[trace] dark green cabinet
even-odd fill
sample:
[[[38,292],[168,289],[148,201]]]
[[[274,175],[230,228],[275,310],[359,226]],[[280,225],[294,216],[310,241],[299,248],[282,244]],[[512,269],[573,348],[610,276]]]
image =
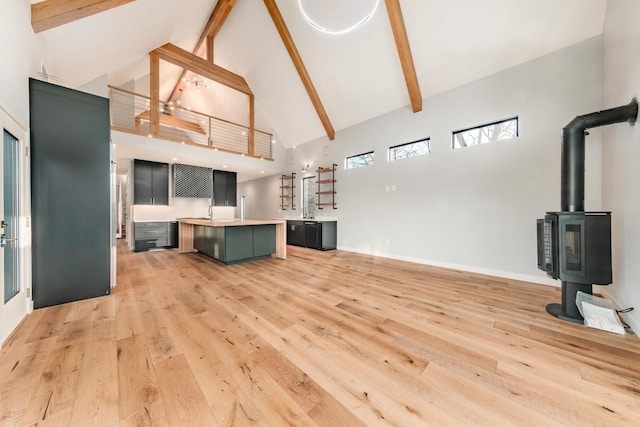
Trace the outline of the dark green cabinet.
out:
[[[111,237],[113,232],[110,223],[110,143],[109,100],[34,79],[29,79],[30,124],[31,218],[31,269],[34,309],[110,294]]]
[[[198,252],[213,258],[225,264],[232,264],[268,258],[276,251],[276,225],[270,224],[266,225],[215,227],[194,225],[194,247]]]
[[[169,165],[165,163],[154,162],[136,159],[134,161],[134,204],[153,205],[169,205],[168,197],[169,191]]]
[[[194,225],[194,249],[201,253],[205,253],[205,229],[210,227],[200,225]]]
[[[225,227],[225,256],[223,262],[232,262],[245,259],[253,258],[253,237],[254,226],[243,226],[241,227]]]
[[[276,225],[270,225],[254,226],[253,233],[253,256],[269,256],[276,251],[276,244],[275,240],[276,230]]]
[[[214,203],[215,206],[236,206],[237,202],[237,176],[235,172],[217,170],[213,170],[213,181]]]

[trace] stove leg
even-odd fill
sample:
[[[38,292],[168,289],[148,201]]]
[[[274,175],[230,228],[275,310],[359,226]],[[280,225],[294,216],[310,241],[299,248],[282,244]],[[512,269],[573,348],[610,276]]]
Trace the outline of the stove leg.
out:
[[[583,318],[580,314],[575,302],[577,292],[581,291],[585,293],[592,294],[592,284],[587,285],[562,281],[562,304],[553,303],[546,306],[546,311],[550,314],[562,320],[569,321],[575,323],[583,323]]]

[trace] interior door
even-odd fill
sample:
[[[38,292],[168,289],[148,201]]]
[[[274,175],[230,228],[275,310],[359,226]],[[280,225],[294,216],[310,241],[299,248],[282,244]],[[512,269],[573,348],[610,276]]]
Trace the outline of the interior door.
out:
[[[0,282],[0,343],[4,341],[31,309],[32,305],[27,289],[27,283],[28,275],[24,266],[26,252],[29,246],[29,240],[25,230],[26,218],[24,198],[28,198],[28,194],[24,191],[27,187],[23,185],[23,174],[26,167],[26,162],[22,160],[25,147],[26,132],[0,108],[0,125],[2,144],[0,151],[0,163],[2,170],[0,177],[0,234]]]
[[[32,231],[32,279],[34,308],[40,308],[110,294],[112,249],[111,200],[111,160],[109,106],[108,99],[40,81],[29,79],[30,136]]]

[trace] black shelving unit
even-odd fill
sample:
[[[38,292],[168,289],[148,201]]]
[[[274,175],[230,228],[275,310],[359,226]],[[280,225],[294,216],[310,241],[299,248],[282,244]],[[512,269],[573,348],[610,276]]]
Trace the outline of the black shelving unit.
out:
[[[281,187],[280,206],[282,210],[287,210],[288,207],[292,210],[296,210],[295,198],[296,196],[294,191],[295,187],[296,189],[295,182],[296,173],[294,171],[289,175],[281,174]]]
[[[333,166],[324,168],[320,167],[316,170],[317,176],[316,182],[317,186],[316,199],[316,205],[319,209],[323,209],[323,206],[330,206],[334,209],[337,209],[335,198],[336,193],[335,186],[336,181],[335,177],[335,173],[337,169],[337,164],[331,164]],[[323,196],[327,198],[330,196],[330,202],[322,201]],[[323,178],[323,174],[326,176],[331,173],[330,178]]]

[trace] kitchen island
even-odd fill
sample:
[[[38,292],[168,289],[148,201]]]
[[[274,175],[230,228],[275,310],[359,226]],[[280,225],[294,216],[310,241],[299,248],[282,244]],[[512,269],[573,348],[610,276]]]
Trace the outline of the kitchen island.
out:
[[[216,220],[186,218],[179,220],[179,253],[186,253],[199,252],[211,257],[225,264],[233,264],[257,260],[271,257],[274,252],[277,258],[286,259],[286,220],[240,220],[236,219]]]

